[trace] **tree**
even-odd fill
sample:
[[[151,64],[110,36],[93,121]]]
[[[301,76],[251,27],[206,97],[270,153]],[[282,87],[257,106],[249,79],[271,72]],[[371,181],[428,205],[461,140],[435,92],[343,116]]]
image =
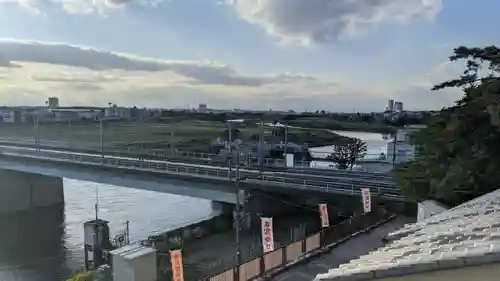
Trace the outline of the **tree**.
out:
[[[457,47],[450,59],[451,61],[466,60],[466,69],[459,78],[436,85],[432,90],[439,90],[447,88],[460,88],[465,95],[454,106],[442,109],[438,114],[428,119],[427,128],[420,131],[413,136],[411,140],[416,146],[418,158],[414,161],[399,167],[394,171],[394,179],[407,197],[413,200],[419,201],[427,199],[433,199],[449,205],[456,205],[498,188],[500,183],[500,157],[500,126],[500,50],[495,47],[477,48]],[[484,70],[488,70],[486,75],[481,75]]]
[[[366,143],[359,139],[355,138],[343,138],[338,144],[334,146],[333,152],[326,159],[333,161],[338,169],[352,169],[354,164],[355,164],[356,160],[364,158],[367,148]]]

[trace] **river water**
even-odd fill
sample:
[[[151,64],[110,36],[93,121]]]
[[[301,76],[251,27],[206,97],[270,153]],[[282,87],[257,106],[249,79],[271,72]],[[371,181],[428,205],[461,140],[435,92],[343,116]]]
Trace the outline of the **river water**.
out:
[[[109,221],[112,236],[124,230],[126,220],[130,221],[131,240],[143,239],[155,232],[178,227],[213,216],[212,202],[206,200],[133,189],[64,179],[65,204],[45,209],[5,216],[0,216],[0,281],[55,281],[64,280],[83,266],[83,222],[94,218],[96,198],[98,197],[99,217]],[[378,155],[384,151],[386,142],[381,134],[353,132],[336,132],[343,135],[360,138],[368,144],[368,155]],[[331,152],[331,147],[313,149],[314,153],[326,153]]]

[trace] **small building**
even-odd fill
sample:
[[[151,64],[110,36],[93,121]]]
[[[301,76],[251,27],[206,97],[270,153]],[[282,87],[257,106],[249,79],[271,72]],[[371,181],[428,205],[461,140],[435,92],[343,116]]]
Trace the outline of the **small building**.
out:
[[[113,272],[113,281],[157,281],[157,263],[156,250],[150,247],[146,247],[138,244],[131,244],[111,251]]]
[[[449,208],[433,200],[426,200],[419,203],[418,204],[417,211],[418,209],[417,217],[417,221],[421,221],[427,218],[445,211]]]

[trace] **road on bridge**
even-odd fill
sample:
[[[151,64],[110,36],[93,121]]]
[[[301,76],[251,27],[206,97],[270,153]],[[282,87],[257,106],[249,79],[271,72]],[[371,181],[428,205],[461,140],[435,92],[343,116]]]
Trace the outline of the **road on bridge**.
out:
[[[382,195],[392,197],[399,197],[399,192],[389,175],[335,170],[307,173],[301,169],[287,169],[283,171],[263,170],[258,170],[250,168],[240,169],[242,181],[261,184],[270,184],[294,188],[322,190],[328,192],[337,192],[357,194],[360,187],[367,187]],[[180,173],[190,174],[194,176],[206,176],[221,179],[229,179],[229,172],[227,167],[216,166],[143,159],[139,160],[135,158],[72,152],[57,150],[38,150],[33,148],[14,146],[1,146],[3,155],[37,158],[46,158],[75,161],[84,164],[97,164],[124,167],[140,170],[146,168],[159,172]],[[236,178],[236,171],[233,170],[232,178]],[[313,171],[316,169],[308,169],[307,172]]]

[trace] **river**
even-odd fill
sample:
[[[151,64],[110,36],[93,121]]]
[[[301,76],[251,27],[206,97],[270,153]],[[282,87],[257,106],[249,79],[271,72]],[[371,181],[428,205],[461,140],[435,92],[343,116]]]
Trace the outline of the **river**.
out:
[[[97,194],[99,198],[99,217],[109,221],[112,236],[124,230],[126,220],[130,221],[131,240],[143,239],[155,232],[182,226],[191,222],[198,221],[213,215],[212,203],[206,200],[133,189],[65,179],[64,184],[65,202],[64,206],[57,206],[46,209],[6,216],[0,216],[0,281],[53,281],[64,280],[83,266],[83,222],[93,219],[95,215],[94,210]],[[339,132],[339,134],[359,138],[366,142],[368,146],[367,158],[371,155],[378,155],[385,150],[386,141],[381,134],[354,132]],[[313,153],[327,153],[331,151],[331,147],[313,149]]]

